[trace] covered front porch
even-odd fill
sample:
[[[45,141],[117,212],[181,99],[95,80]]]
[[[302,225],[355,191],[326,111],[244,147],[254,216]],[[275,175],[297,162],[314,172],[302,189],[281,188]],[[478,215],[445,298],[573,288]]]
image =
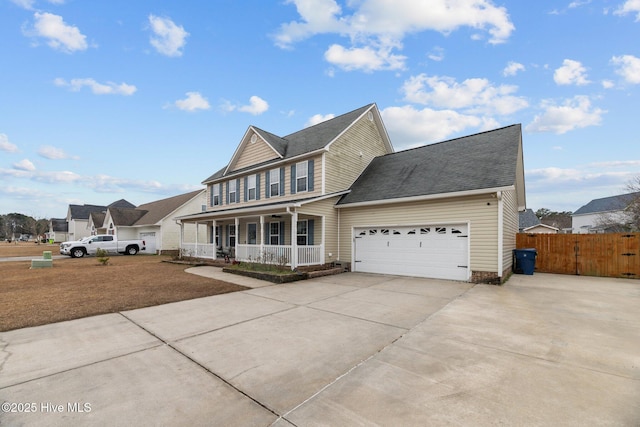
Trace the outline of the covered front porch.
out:
[[[181,255],[206,259],[227,259],[245,262],[252,262],[281,265],[295,269],[300,266],[320,265],[325,263],[324,226],[324,217],[301,214],[287,206],[282,207],[272,207],[264,212],[251,211],[247,208],[217,212],[211,212],[180,218],[179,222],[181,227],[180,240]],[[195,241],[189,242],[184,241],[184,223],[192,223],[196,225]],[[206,240],[202,241],[202,227],[206,228]]]

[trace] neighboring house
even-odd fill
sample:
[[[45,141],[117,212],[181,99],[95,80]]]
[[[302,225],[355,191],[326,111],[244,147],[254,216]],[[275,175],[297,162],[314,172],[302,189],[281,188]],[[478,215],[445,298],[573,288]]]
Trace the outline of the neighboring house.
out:
[[[544,233],[549,234],[558,233],[559,229],[555,227],[545,224],[543,224],[533,211],[534,210],[528,208],[521,212],[519,212],[519,232],[524,233]]]
[[[141,205],[135,208],[109,207],[103,215],[99,227],[107,234],[117,235],[119,239],[145,239],[147,254],[163,253],[170,251],[178,251],[180,247],[181,225],[174,220],[175,216],[186,215],[201,212],[206,202],[204,189],[191,192]],[[182,230],[184,237],[195,241],[197,227],[193,224]],[[206,238],[206,228],[199,230],[202,240]]]
[[[91,235],[91,230],[89,227],[89,220],[91,212],[106,212],[107,208],[112,207],[134,208],[136,206],[123,199],[121,199],[107,206],[91,205],[69,205],[66,220],[68,227],[68,240],[78,240]]]
[[[207,240],[185,241],[181,247],[201,257],[215,258],[222,252],[234,252],[236,259],[282,263],[295,267],[336,262],[357,271],[440,278],[479,282],[501,281],[510,271],[518,224],[518,210],[525,210],[525,197],[521,126],[517,125],[395,153],[376,105],[371,104],[282,138],[253,126],[248,128],[228,164],[203,182],[207,187],[207,212],[177,218],[181,223],[207,225]]]
[[[523,211],[519,212],[519,232],[524,232],[522,231],[526,229],[541,224],[541,222],[532,209],[528,208]]]
[[[640,192],[636,192],[592,200],[574,212],[572,216],[572,227],[573,233],[601,233],[621,231],[620,227],[624,228],[630,219],[625,210],[632,202],[640,197]]]
[[[105,228],[103,228],[104,221],[106,214],[106,209],[105,211],[95,212],[91,212],[89,218],[88,227],[90,230],[90,235],[108,234]]]
[[[64,242],[69,240],[68,224],[66,218],[53,218],[49,220],[49,229],[48,233],[45,233],[45,237],[48,241],[52,241],[56,243]]]

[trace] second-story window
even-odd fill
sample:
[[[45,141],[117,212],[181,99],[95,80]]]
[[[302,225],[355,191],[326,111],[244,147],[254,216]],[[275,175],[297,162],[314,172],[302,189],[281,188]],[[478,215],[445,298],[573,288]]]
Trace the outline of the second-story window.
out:
[[[256,175],[249,175],[247,181],[247,188],[248,200],[256,200]]]
[[[213,184],[211,188],[211,206],[217,206],[221,205],[221,185],[222,184],[218,183],[217,184]]]
[[[273,169],[269,171],[270,184],[269,182],[270,190],[270,195],[271,197],[280,195],[279,194],[280,186],[280,169]]]
[[[296,164],[296,192],[302,192],[307,191],[308,165],[308,161],[304,161]]]
[[[231,180],[227,182],[228,188],[229,203],[235,203],[237,199],[236,194],[237,194],[236,181],[237,180]]]

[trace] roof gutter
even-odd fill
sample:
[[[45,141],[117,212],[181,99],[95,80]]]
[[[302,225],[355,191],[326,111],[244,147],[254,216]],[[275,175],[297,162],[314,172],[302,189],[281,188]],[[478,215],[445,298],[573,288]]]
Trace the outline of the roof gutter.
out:
[[[403,197],[389,199],[368,201],[343,204],[334,206],[337,208],[349,208],[373,206],[377,206],[385,204],[391,204],[435,200],[458,197],[463,197],[481,195],[513,190],[515,189],[515,185],[510,186],[481,189],[456,192],[417,196]]]

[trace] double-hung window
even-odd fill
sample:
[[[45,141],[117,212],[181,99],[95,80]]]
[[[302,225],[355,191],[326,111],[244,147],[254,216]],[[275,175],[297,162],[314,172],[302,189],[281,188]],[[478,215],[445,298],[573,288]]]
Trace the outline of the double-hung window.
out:
[[[269,244],[272,245],[279,245],[280,241],[280,223],[278,222],[270,222],[269,225]]]
[[[256,200],[256,175],[249,175],[247,181],[247,194],[248,200]]]
[[[228,187],[229,203],[235,203],[237,200],[236,196],[237,192],[236,184],[236,180],[231,180],[227,182]]]
[[[211,188],[212,195],[211,200],[211,205],[213,206],[217,206],[221,205],[221,185],[222,184],[218,183],[217,184],[213,184]]]
[[[308,221],[306,220],[301,220],[297,222],[297,245],[304,246],[308,245]]]
[[[271,197],[280,195],[279,194],[280,186],[280,169],[273,169],[269,171],[269,177],[270,195]]]
[[[296,192],[302,192],[307,191],[307,187],[308,185],[307,181],[308,177],[308,161],[304,161],[296,164]]]

